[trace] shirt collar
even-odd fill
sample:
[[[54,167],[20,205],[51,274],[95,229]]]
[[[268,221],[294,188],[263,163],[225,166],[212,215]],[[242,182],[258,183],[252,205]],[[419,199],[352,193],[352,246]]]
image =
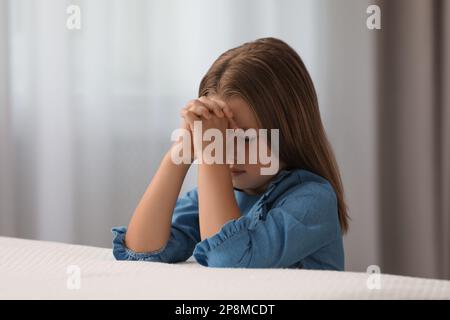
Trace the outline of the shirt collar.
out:
[[[268,188],[266,192],[278,184],[286,177],[291,174],[293,170],[291,170],[281,169],[268,185]]]
[[[283,189],[289,188],[293,184],[299,183],[298,174],[301,169],[293,169],[289,170],[285,169],[281,169],[272,179],[269,183],[266,190],[263,194],[259,195],[249,195],[242,191],[235,189],[235,194],[240,198],[258,198],[259,202],[264,203],[268,201],[272,198],[277,196],[285,190]],[[280,185],[284,186],[280,188],[275,188]],[[274,190],[278,190],[275,193]]]
[[[301,169],[293,169],[289,170],[285,169],[281,169],[278,173],[272,180],[269,184],[266,191],[260,199],[260,201],[264,203],[267,202],[272,202],[272,200],[276,198],[286,190],[292,186],[292,185],[300,183],[299,176]]]

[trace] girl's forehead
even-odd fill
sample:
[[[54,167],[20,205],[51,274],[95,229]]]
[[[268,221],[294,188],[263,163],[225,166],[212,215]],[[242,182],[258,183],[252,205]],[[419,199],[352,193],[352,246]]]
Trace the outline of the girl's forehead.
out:
[[[256,117],[252,109],[245,101],[245,100],[238,96],[234,96],[226,100],[226,102],[232,111],[233,113],[234,119],[238,126],[242,128],[258,128],[258,123]]]

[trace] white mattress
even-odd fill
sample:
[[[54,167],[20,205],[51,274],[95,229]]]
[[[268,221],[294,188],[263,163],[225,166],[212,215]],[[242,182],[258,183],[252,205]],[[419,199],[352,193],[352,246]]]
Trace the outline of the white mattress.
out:
[[[211,268],[200,266],[194,261],[177,264],[166,264],[153,262],[115,261],[110,249],[51,242],[0,237],[0,299],[276,299],[371,299],[375,298],[388,299],[450,299],[450,281],[418,278],[381,274],[381,289],[369,289],[367,285],[368,273],[282,269],[239,269]],[[73,275],[66,273],[72,264],[81,273],[79,289],[68,286]]]

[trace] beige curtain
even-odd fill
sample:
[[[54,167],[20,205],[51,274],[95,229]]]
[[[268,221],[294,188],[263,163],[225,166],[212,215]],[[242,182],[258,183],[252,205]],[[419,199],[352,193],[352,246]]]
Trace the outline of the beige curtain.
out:
[[[0,1],[0,88],[0,205],[0,235],[14,235],[15,227],[14,219],[11,215],[3,214],[5,212],[11,212],[13,207],[12,195],[14,186],[11,171],[13,163],[10,127],[11,114],[8,107],[10,99],[9,94],[9,85],[8,81],[9,75],[9,60],[8,56],[9,48],[9,42],[7,37],[8,29],[8,3],[4,1]]]
[[[449,92],[450,88],[450,1],[442,0],[427,1],[419,0],[379,1],[382,14],[382,30],[378,37],[379,95],[379,186],[381,221],[380,220],[382,272],[390,273],[450,279],[450,108]]]

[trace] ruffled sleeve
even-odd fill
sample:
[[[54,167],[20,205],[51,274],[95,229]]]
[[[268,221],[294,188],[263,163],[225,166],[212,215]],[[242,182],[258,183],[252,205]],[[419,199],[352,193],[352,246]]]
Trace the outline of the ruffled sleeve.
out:
[[[172,217],[172,222],[169,239],[165,246],[158,250],[147,252],[137,252],[128,248],[125,243],[125,236],[128,229],[124,226],[117,226],[110,229],[113,235],[112,246],[113,255],[118,260],[134,260],[173,263],[185,261],[191,256],[195,245],[200,240],[198,220],[198,203],[197,190],[193,189],[177,199],[176,205]]]
[[[197,262],[202,265],[207,266],[225,267],[229,266],[238,267],[247,267],[246,262],[247,253],[252,247],[252,243],[250,243],[250,233],[249,226],[251,222],[251,218],[248,216],[243,216],[238,219],[232,220],[224,224],[219,232],[212,236],[203,240],[196,245],[193,255]]]
[[[150,261],[163,262],[160,253],[166,250],[167,245],[160,249],[160,250],[148,252],[136,252],[126,247],[124,240],[127,229],[125,226],[117,226],[119,227],[114,227],[110,230],[113,234],[113,253],[114,257],[118,260],[133,260]]]

